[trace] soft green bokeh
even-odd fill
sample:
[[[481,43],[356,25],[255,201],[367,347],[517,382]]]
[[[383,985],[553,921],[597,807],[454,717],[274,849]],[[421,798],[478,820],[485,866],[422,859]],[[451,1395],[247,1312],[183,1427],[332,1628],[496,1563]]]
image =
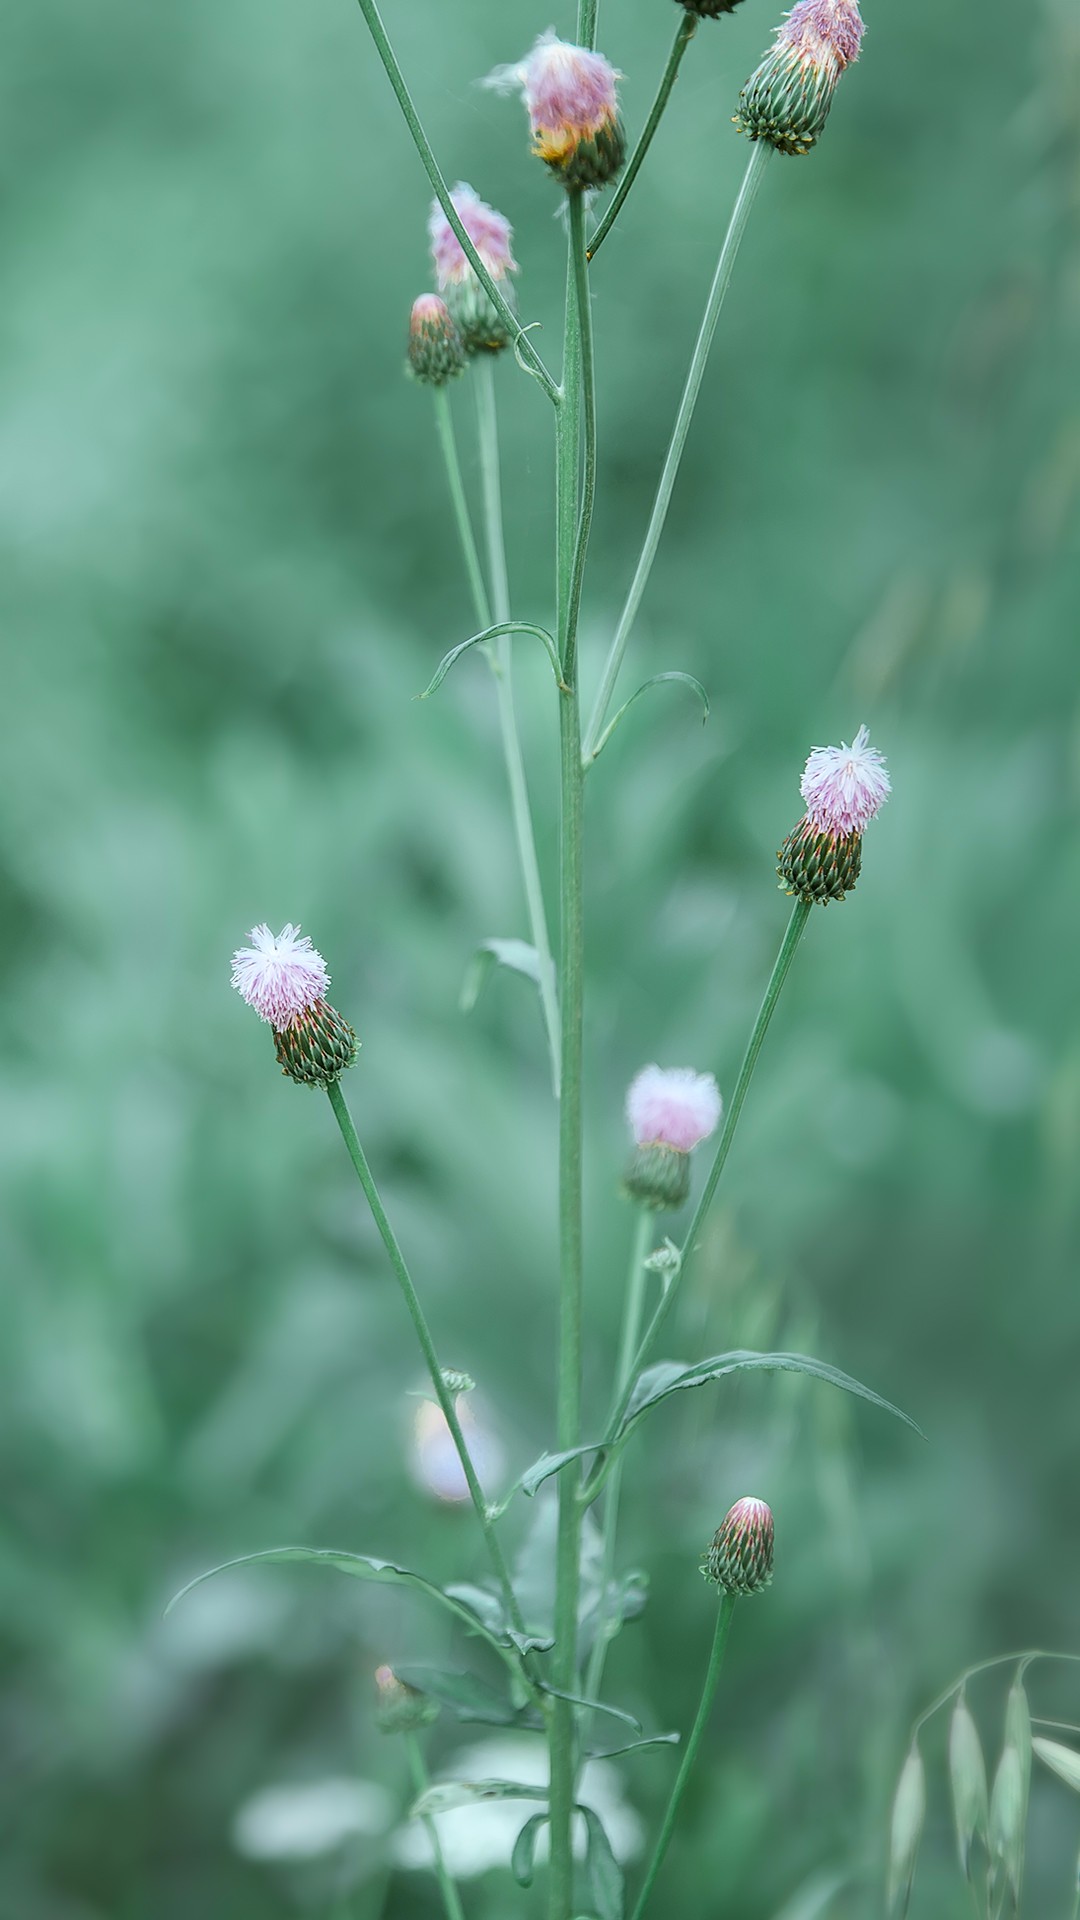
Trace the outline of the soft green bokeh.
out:
[[[326,954],[364,1048],[347,1090],[447,1359],[471,1371],[514,1474],[553,1439],[554,1135],[538,1017],[527,985],[500,975],[467,1020],[456,994],[478,940],[525,932],[486,668],[470,656],[430,703],[413,698],[471,622],[426,395],[400,378],[408,302],[426,284],[424,180],[352,0],[185,0],[181,7],[37,0],[8,11],[0,122],[5,192],[2,400],[2,1180],[4,1527],[0,1548],[5,1912],[24,1920],[254,1920],[435,1915],[435,1885],[417,1872],[384,1879],[378,1842],[353,1855],[294,1869],[252,1864],[230,1840],[235,1812],[261,1788],[358,1772],[407,1802],[404,1757],[374,1730],[371,1672],[378,1661],[475,1655],[410,1598],[295,1568],[219,1582],[162,1622],[167,1596],[202,1565],[286,1540],[347,1547],[462,1579],[482,1570],[470,1521],[418,1493],[405,1464],[418,1355],[325,1103],[279,1078],[268,1038],[228,989],[227,957],[254,920],[300,920]],[[771,1037],[669,1353],[774,1344],[816,1351],[911,1410],[930,1442],[803,1381],[762,1377],[677,1397],[628,1454],[624,1562],[648,1569],[652,1600],[612,1653],[608,1686],[653,1729],[689,1724],[712,1624],[696,1557],[733,1497],[762,1494],[777,1512],[776,1586],[737,1615],[722,1703],[666,1869],[658,1915],[799,1920],[834,1875],[847,1882],[828,1915],[877,1912],[888,1804],[913,1713],[969,1661],[1019,1645],[1078,1648],[1077,1296],[1080,460],[1080,29],[1072,0],[866,0],[868,39],[815,155],[772,165],[741,258],[624,683],[682,667],[710,688],[708,728],[675,686],[637,705],[589,780],[588,1410],[595,1429],[607,1398],[630,1225],[618,1193],[624,1084],[645,1060],[712,1067],[728,1090],[786,915],[772,872],[807,748],[869,723],[895,778],[854,898],[814,918]],[[713,261],[747,151],[729,116],[776,17],[751,1],[697,37],[647,168],[595,270],[602,484],[584,626],[589,685],[628,582]],[[444,165],[514,218],[521,310],[554,360],[562,292],[558,192],[528,152],[521,108],[473,85],[549,23],[529,5],[388,0],[388,20]],[[515,612],[549,619],[550,419],[542,395],[507,362],[498,368]],[[627,120],[640,126],[677,17],[669,0],[602,0],[601,43],[623,71]],[[1029,1852],[1030,1914],[1066,1913],[1080,1809],[1062,1782],[1040,1776]],[[517,676],[545,873],[553,884],[553,705],[547,668],[524,644]],[[962,1916],[938,1731],[916,1915]],[[622,1762],[627,1797],[654,1823],[675,1761],[662,1749]],[[470,1920],[540,1911],[499,1873],[465,1887]],[[1038,1712],[1075,1720],[1080,1686],[1050,1667],[1033,1681]],[[444,1718],[429,1739],[432,1766],[451,1771],[459,1732]],[[1004,1689],[972,1696],[996,1752]],[[471,393],[454,402],[473,477]],[[518,1502],[504,1524],[514,1545],[534,1512]]]

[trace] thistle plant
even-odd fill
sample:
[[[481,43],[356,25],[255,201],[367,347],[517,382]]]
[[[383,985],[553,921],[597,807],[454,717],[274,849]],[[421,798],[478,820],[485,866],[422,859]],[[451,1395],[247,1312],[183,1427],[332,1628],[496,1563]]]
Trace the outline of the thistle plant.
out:
[[[541,1833],[547,1841],[546,1898],[549,1920],[616,1920],[627,1908],[621,1866],[581,1783],[605,1716],[629,1717],[603,1690],[607,1647],[643,1599],[640,1583],[618,1579],[620,1493],[628,1438],[667,1397],[751,1370],[801,1372],[896,1414],[899,1410],[827,1362],[798,1353],[733,1350],[682,1363],[656,1357],[659,1340],[695,1261],[773,1015],[814,906],[844,899],[859,877],[863,834],[890,791],[884,760],[861,727],[850,746],[813,749],[801,785],[807,812],[778,853],[780,883],[795,899],[736,1080],[724,1099],[711,1070],[645,1066],[626,1095],[633,1151],[621,1185],[613,1168],[610,1234],[628,1240],[628,1276],[606,1419],[583,1401],[583,1305],[588,1277],[582,1228],[585,789],[611,735],[637,694],[664,678],[699,684],[666,664],[613,712],[614,697],[658,547],[735,259],[771,154],[804,155],[819,139],[840,76],[858,55],[863,28],[855,0],[798,0],[733,115],[751,144],[744,178],[727,222],[650,515],[604,660],[584,663],[578,636],[601,463],[595,395],[592,289],[598,254],[637,177],[701,19],[717,32],[740,0],[685,0],[650,112],[629,154],[614,64],[596,48],[597,0],[579,0],[575,42],[544,32],[520,62],[494,68],[489,84],[522,95],[535,154],[564,200],[567,248],[561,366],[554,372],[522,317],[528,265],[515,259],[510,218],[463,181],[452,188],[430,145],[375,0],[358,2],[418,155],[417,228],[423,220],[420,169],[434,194],[429,223],[434,286],[417,294],[407,328],[407,369],[430,399],[475,625],[443,656],[427,691],[434,694],[458,659],[479,648],[492,671],[528,938],[489,942],[487,957],[527,975],[537,989],[554,1093],[550,1133],[557,1166],[559,1271],[552,1444],[495,1506],[477,1468],[476,1429],[462,1402],[473,1382],[447,1366],[423,1305],[423,1286],[391,1224],[345,1094],[347,1071],[363,1086],[358,1042],[348,1019],[327,1001],[328,966],[298,926],[257,927],[233,958],[233,985],[271,1030],[275,1055],[287,1078],[326,1093],[431,1378],[427,1439],[452,1447],[486,1567],[468,1586],[441,1586],[419,1570],[362,1554],[312,1547],[272,1548],[251,1559],[297,1561],[410,1589],[441,1609],[497,1659],[505,1684],[487,1717],[532,1731],[548,1745],[548,1782],[484,1781],[484,1795],[540,1802],[522,1826],[511,1864],[521,1885],[533,1882]],[[700,1613],[703,1692],[631,1910],[637,1920],[653,1902],[687,1782],[707,1733],[738,1600],[763,1593],[773,1576],[773,1515],[765,1500],[737,1497],[704,1553],[705,1588],[686,1567]],[[551,408],[556,530],[550,624],[515,617],[504,542],[497,387],[521,373],[537,383]],[[404,1736],[445,1910],[455,1920],[465,1909],[438,1843],[437,1814],[452,1790],[468,1796],[476,1786],[429,1789],[420,1739],[440,1706],[461,1707],[461,1676],[420,1684],[384,1666],[376,1676],[378,1726]],[[541,802],[558,820],[558,889],[545,888],[536,846],[535,806],[517,725],[511,655],[521,638],[542,646],[551,670],[545,712],[559,743],[559,791]],[[511,1547],[531,1498],[551,1482],[558,1496],[551,1620],[534,1619],[521,1597]],[[471,386],[481,494],[479,532],[465,482],[455,405]],[[686,1207],[698,1166],[702,1171],[690,1222],[677,1238],[660,1236],[657,1219]],[[585,1594],[585,1550],[601,1562],[600,1582]],[[588,722],[581,711],[584,677],[595,686]],[[723,1891],[713,1886],[700,1909],[703,1920]],[[643,1734],[637,1745],[669,1744],[672,1736]],[[700,1053],[719,1052],[718,1036],[705,1036]],[[472,1694],[468,1718],[485,1717]]]

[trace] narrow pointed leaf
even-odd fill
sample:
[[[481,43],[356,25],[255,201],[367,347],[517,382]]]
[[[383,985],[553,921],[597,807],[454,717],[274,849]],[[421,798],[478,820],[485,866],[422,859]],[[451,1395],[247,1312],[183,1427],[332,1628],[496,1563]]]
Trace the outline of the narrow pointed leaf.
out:
[[[540,1834],[550,1816],[544,1811],[530,1816],[519,1833],[514,1845],[511,1858],[511,1870],[517,1883],[526,1888],[532,1885],[535,1868],[535,1855]]]
[[[955,1825],[960,1863],[966,1878],[971,1878],[971,1850],[976,1837],[988,1846],[989,1802],[986,1766],[977,1729],[962,1692],[958,1697],[950,1723],[949,1746],[949,1764]]]
[[[518,938],[497,938],[493,937],[481,943],[472,957],[465,974],[459,996],[459,1010],[467,1014],[474,1009],[493,968],[500,967],[519,974],[539,986],[541,974],[541,962],[536,947]]]
[[[693,676],[683,671],[672,670],[655,675],[641,685],[617,711],[598,739],[591,755],[591,760],[596,760],[622,719],[638,699],[650,689],[666,682],[677,682],[688,686],[699,698],[703,708],[702,723],[707,722],[711,710],[707,693],[702,683]]]
[[[533,624],[511,621],[492,626],[470,637],[447,652],[443,657],[431,681],[419,698],[426,699],[435,693],[456,661],[472,648],[504,635],[529,634],[539,638],[544,645],[552,665],[557,683],[562,684],[558,653],[554,640],[547,630]]]
[[[1021,1763],[1026,1797],[1030,1783],[1032,1748],[1032,1734],[1030,1710],[1023,1682],[1019,1674],[1010,1689],[1006,1704],[1005,1743],[1015,1747]]]
[[[748,1350],[735,1350],[689,1366],[672,1362],[662,1362],[645,1370],[638,1378],[619,1433],[620,1439],[640,1416],[675,1392],[691,1389],[739,1371],[786,1371],[804,1374],[825,1382],[863,1399],[898,1418],[922,1436],[920,1428],[908,1415],[857,1380],[827,1363],[797,1353],[765,1353]]]
[[[902,1769],[892,1807],[890,1831],[888,1885],[888,1910],[890,1915],[907,1915],[926,1806],[925,1770],[918,1747],[914,1743]]]
[[[624,1887],[623,1874],[599,1817],[593,1809],[582,1805],[579,1809],[584,1818],[587,1831],[585,1873],[585,1881],[590,1909],[598,1920],[623,1920],[624,1904]]]
[[[410,1810],[411,1817],[423,1818],[453,1810],[486,1802],[514,1799],[547,1802],[548,1788],[534,1786],[497,1779],[487,1779],[473,1782],[453,1781],[437,1783],[421,1794]]]
[[[531,1465],[521,1477],[519,1484],[521,1491],[529,1497],[534,1496],[542,1484],[568,1464],[594,1453],[598,1450],[597,1444],[580,1446],[557,1453],[544,1453]]]
[[[630,1713],[603,1702],[588,1698],[538,1682],[541,1691],[582,1708],[601,1713],[614,1718],[631,1727],[637,1735],[641,1735],[643,1730],[640,1722]]]
[[[1080,1752],[1054,1741],[1041,1737],[1035,1737],[1032,1744],[1035,1754],[1068,1785],[1080,1793]]]
[[[678,1745],[682,1735],[673,1731],[642,1738],[614,1748],[600,1749],[586,1749],[586,1757],[594,1759],[608,1759],[650,1748]]]

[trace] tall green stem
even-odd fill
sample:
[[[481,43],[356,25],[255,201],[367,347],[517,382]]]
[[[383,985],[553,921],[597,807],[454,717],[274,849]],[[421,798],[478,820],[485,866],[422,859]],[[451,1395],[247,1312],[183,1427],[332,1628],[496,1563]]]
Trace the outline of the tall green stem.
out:
[[[582,462],[581,489],[568,595],[566,644],[563,656],[564,676],[576,684],[576,641],[584,574],[594,509],[597,468],[597,447],[593,340],[584,226],[584,195],[576,190],[569,195],[570,248],[581,367],[581,434]]]
[[[722,246],[667,453],[642,551],[609,651],[585,736],[584,757],[587,765],[594,759],[629,638],[656,556],[714,335],[741,241],[772,148],[767,141],[754,142],[745,174]]]
[[[510,636],[500,636],[491,657],[496,683],[500,729],[511,802],[511,808],[532,941],[538,957],[538,986],[550,1057],[553,1088],[558,1098],[561,1078],[558,995],[524,763],[514,704]],[[500,460],[493,355],[481,354],[475,367],[481,472],[488,557],[495,624],[510,621],[510,600],[502,516]],[[484,618],[479,602],[476,613]]]
[[[494,623],[464,486],[448,391],[444,384],[432,390],[438,434],[444,461],[455,521],[479,627],[484,630]],[[509,620],[509,611],[499,615],[499,620]]]
[[[728,1635],[735,1606],[735,1596],[726,1593],[720,1603],[711,1654],[696,1718],[685,1748],[676,1781],[665,1813],[663,1825],[639,1896],[631,1920],[641,1920],[670,1843],[684,1791],[694,1766],[713,1703],[722,1668]]]
[[[550,400],[557,405],[559,401],[559,389],[522,325],[479,255],[454,206],[444,177],[435,158],[385,29],[375,0],[358,0],[376,48],[397,99],[411,136],[440,205],[469,262],[503,322],[522,366],[537,379]]]
[[[580,302],[584,232],[580,195],[570,195],[570,259],[568,263],[562,401],[557,414],[556,481],[557,629],[565,686],[560,695],[560,988],[562,1083],[559,1128],[559,1225],[560,1287],[557,1431],[559,1448],[571,1448],[580,1442],[583,1263],[582,1226],[582,1069],[584,923],[583,872],[583,777],[577,671],[575,570],[588,535],[584,498],[578,501],[583,426],[592,431],[591,348],[587,314]],[[566,1699],[554,1698],[550,1723],[550,1920],[570,1920],[573,1910],[572,1828],[576,1763],[574,1708]],[[566,1472],[560,1482],[556,1566],[555,1643],[552,1659],[552,1684],[564,1693],[576,1693],[581,1516],[577,1476]],[[582,399],[582,373],[588,365],[590,392]],[[595,458],[586,447],[585,464]]]
[[[434,1343],[404,1256],[384,1208],[340,1084],[336,1079],[327,1088],[328,1096],[352,1162],[408,1309],[438,1401],[454,1444],[512,1624],[517,1632],[526,1632],[503,1552],[458,1419],[454,1397],[448,1390]]]
[[[593,259],[613,226],[641,167],[667,104],[685,51],[697,29],[698,16],[685,10],[674,39],[671,51],[646,123],[620,181],[603,217],[588,243],[587,256],[589,262]]]
[[[422,1815],[423,1823],[427,1831],[432,1850],[434,1871],[439,1884],[447,1920],[466,1920],[458,1889],[446,1865],[435,1820],[429,1815]],[[419,1799],[428,1789],[430,1782],[418,1738],[415,1732],[409,1731],[404,1736],[415,1793]]]
[[[800,900],[794,906],[765,994],[761,1003],[727,1111],[718,1147],[688,1230],[680,1249],[680,1267],[661,1296],[635,1355],[627,1382],[608,1428],[607,1439],[613,1438],[627,1410],[635,1381],[656,1340],[693,1255],[728,1156],[764,1040],[811,911],[810,903]],[[593,1475],[596,1485],[604,1471],[601,1466]]]

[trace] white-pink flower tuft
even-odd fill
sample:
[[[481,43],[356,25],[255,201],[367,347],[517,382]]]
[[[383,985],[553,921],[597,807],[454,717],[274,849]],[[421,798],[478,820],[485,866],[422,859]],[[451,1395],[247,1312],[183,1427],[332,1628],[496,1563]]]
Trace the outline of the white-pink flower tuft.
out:
[[[625,155],[625,142],[617,101],[618,73],[601,53],[561,40],[551,28],[539,37],[523,61],[495,69],[485,83],[502,91],[520,91],[530,118],[534,151],[571,189],[602,187],[620,171]]]
[[[452,189],[451,201],[484,266],[497,283],[518,269],[511,248],[512,231],[510,223],[503,215],[485,203],[468,183],[460,182]],[[438,286],[441,292],[473,277],[474,271],[438,200],[432,204],[429,222],[429,233]]]
[[[722,1115],[722,1102],[715,1077],[688,1069],[662,1069],[653,1063],[640,1071],[631,1084],[626,1097],[626,1115],[637,1147],[663,1146],[687,1154],[715,1131]]]
[[[847,836],[862,833],[892,792],[884,755],[869,746],[869,730],[862,725],[850,746],[815,748],[809,756],[800,785],[810,823],[820,832]]]
[[[251,945],[238,950],[233,954],[231,984],[248,1004],[279,1033],[288,1029],[295,1020],[324,996],[330,982],[325,962],[308,937],[300,935],[299,927],[288,922],[276,936],[264,922],[250,930]]]

